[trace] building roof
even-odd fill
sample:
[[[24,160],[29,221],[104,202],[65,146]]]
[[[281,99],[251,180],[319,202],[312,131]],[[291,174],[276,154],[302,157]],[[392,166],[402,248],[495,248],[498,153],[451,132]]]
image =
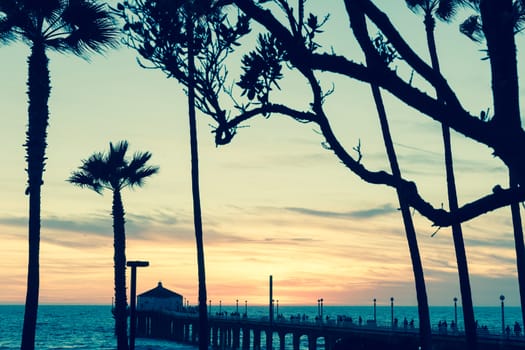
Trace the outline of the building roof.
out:
[[[156,287],[137,296],[140,297],[144,297],[163,298],[172,298],[176,297],[178,298],[182,298],[182,295],[167,289],[163,287],[161,282],[160,281]]]

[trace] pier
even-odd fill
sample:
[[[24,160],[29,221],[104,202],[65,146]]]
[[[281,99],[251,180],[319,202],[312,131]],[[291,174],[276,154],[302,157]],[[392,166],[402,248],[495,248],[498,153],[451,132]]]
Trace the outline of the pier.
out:
[[[311,321],[280,319],[273,320],[248,318],[237,316],[213,316],[209,317],[210,333],[210,345],[215,349],[259,350],[263,349],[298,350],[305,347],[310,350],[369,349],[410,350],[419,348],[419,329],[402,327],[379,327],[372,323],[361,325],[336,321],[326,322],[322,320]],[[137,337],[165,339],[183,343],[197,344],[199,335],[198,314],[152,311],[137,311]],[[525,348],[525,340],[524,336],[494,335],[486,335],[479,333],[479,350],[516,350]],[[436,331],[433,335],[433,350],[462,350],[465,346],[463,333],[451,332],[445,334]]]

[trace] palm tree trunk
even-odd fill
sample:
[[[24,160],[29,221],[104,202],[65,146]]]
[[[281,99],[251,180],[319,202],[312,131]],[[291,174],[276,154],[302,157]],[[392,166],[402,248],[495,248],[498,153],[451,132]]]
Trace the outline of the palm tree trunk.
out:
[[[517,269],[520,297],[522,317],[522,324],[525,325],[525,248],[523,230],[521,217],[519,203],[515,202],[511,204],[511,210],[513,227],[515,244]],[[510,177],[510,188],[516,188],[517,184],[514,176],[509,171]]]
[[[494,127],[494,131],[502,138],[512,139],[515,132],[522,132],[520,113],[519,90],[514,29],[514,22],[507,19],[508,14],[512,12],[512,0],[488,0],[480,3],[480,12],[482,17],[483,31],[486,39],[491,68],[493,98],[494,102],[494,117],[491,122]],[[518,278],[523,323],[525,326],[525,252],[519,203],[512,203],[511,208],[516,254]],[[513,156],[513,163],[509,165],[510,188],[514,188],[519,185],[523,186],[523,176],[520,172],[523,162],[523,156],[517,146],[502,151]]]
[[[397,188],[397,195],[400,206],[406,234],[413,269],[418,305],[419,325],[421,341],[421,350],[432,350],[432,340],[430,318],[429,308],[423,269],[417,241],[417,237],[409,207],[401,189]],[[377,85],[371,84],[372,91],[379,117],[385,145],[394,178],[401,180],[401,174],[395,151],[381,94]]]
[[[420,339],[422,350],[432,350],[432,337],[430,319],[430,315],[423,268],[418,246],[416,234],[409,206],[401,187],[397,184],[396,189],[404,223],[406,236],[412,264],[418,307]],[[371,42],[364,14],[358,2],[354,2],[349,0],[345,0],[345,4],[350,21],[351,26],[358,41],[365,53],[367,66],[373,71],[374,65],[386,64],[383,62],[378,62],[379,57],[371,57],[371,53],[376,51]],[[377,110],[381,126],[384,141],[393,176],[399,184],[401,178],[401,174],[390,132],[383,100],[378,86],[372,81],[370,84],[374,100]]]
[[[520,115],[519,96],[516,49],[513,21],[508,19],[513,12],[512,0],[486,0],[480,2],[480,12],[482,19],[482,27],[486,40],[491,69],[492,87],[494,106],[494,118],[490,121],[494,134],[503,140],[508,139],[518,139],[522,131]],[[523,171],[523,155],[518,147],[510,145],[506,148],[499,148],[499,155],[510,160],[506,165],[512,168],[516,177],[516,181],[523,185],[525,181]]]
[[[462,303],[462,307],[467,347],[470,350],[475,350],[477,346],[476,326],[473,305],[468,266],[461,224],[456,222],[452,224],[452,233],[458,270],[460,288]],[[447,182],[447,191],[449,203],[449,210],[453,215],[458,209],[458,203],[453,164],[450,129],[444,122],[442,125],[442,134],[444,146],[445,167]],[[440,72],[439,62],[437,52],[434,34],[435,22],[431,13],[426,13],[424,22],[427,36],[427,42],[430,54],[432,66],[435,71]],[[438,99],[442,99],[437,91]]]
[[[126,280],[125,227],[124,210],[120,191],[116,188],[113,193],[112,215],[113,219],[114,245],[114,272],[115,294],[115,307],[114,311],[115,323],[115,331],[117,339],[117,350],[128,350],[127,325],[127,307]]]
[[[196,243],[198,272],[198,279],[199,289],[198,293],[199,315],[199,350],[207,350],[209,342],[209,331],[207,307],[207,294],[206,289],[205,266],[203,237],[199,182],[198,153],[197,130],[196,121],[195,98],[194,76],[195,70],[195,58],[193,44],[194,39],[193,18],[189,13],[187,23],[188,41],[189,45],[188,52],[188,98],[191,156],[191,172],[193,201],[194,223]]]
[[[41,190],[45,160],[46,141],[49,112],[48,111],[48,101],[50,93],[50,83],[48,63],[44,45],[37,43],[31,47],[31,53],[28,59],[28,97],[29,101],[28,114],[28,129],[26,133],[26,158],[28,165],[28,187],[25,194],[29,194],[29,251],[27,285],[25,308],[21,346],[21,350],[33,350],[35,345],[36,328],[39,293],[39,259],[41,200]]]

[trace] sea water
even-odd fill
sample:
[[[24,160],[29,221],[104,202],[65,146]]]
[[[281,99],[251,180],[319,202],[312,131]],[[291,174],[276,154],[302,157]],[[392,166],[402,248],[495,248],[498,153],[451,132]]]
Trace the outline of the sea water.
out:
[[[111,306],[75,305],[40,305],[38,313],[37,330],[35,347],[40,350],[81,349],[89,350],[102,349],[116,349],[116,340],[114,334],[114,320],[111,313]],[[303,317],[312,322],[322,311],[324,320],[336,320],[340,315],[351,319],[358,326],[360,317],[363,323],[374,318],[374,310],[372,306],[323,306],[322,310],[317,306],[282,306],[278,308],[274,307],[275,316],[282,315],[282,319],[288,320],[292,317]],[[22,330],[24,307],[20,305],[0,305],[0,350],[10,350],[19,349]],[[486,326],[491,334],[501,334],[501,327],[502,323],[500,307],[476,307],[475,312],[479,326]],[[244,306],[213,306],[210,317],[217,317],[217,313],[228,314],[235,312],[243,313],[247,311],[249,318],[261,319],[268,318],[268,306],[250,306],[246,310]],[[196,350],[195,346],[180,344],[168,341],[145,339],[136,339],[136,350]],[[453,306],[430,308],[432,328],[437,331],[439,321],[446,321],[449,325],[455,317],[455,311]],[[393,316],[399,323],[399,327],[403,327],[403,322],[405,318],[409,321],[414,320],[416,327],[418,323],[417,306],[395,306]],[[392,308],[388,306],[376,306],[376,319],[378,326],[391,327],[392,319]],[[514,322],[521,322],[521,312],[519,307],[510,307],[506,306],[504,310],[505,324],[509,324],[512,330]],[[463,329],[461,309],[458,305],[457,312],[459,330]]]

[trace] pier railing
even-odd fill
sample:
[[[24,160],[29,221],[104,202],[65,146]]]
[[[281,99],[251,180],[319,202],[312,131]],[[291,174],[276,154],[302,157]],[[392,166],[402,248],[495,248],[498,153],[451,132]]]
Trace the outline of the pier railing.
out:
[[[240,315],[231,315],[221,314],[209,316],[210,333],[209,337],[211,345],[218,349],[268,349],[294,350],[307,349],[311,350],[324,349],[329,350],[341,348],[344,342],[370,347],[407,350],[419,348],[419,330],[414,324],[388,325],[367,321],[360,322],[343,318],[329,319],[310,319],[303,316],[286,318],[280,317],[270,321],[268,317],[244,317]],[[198,315],[193,313],[184,313],[149,311],[138,311],[137,336],[159,338],[196,344],[199,336]],[[480,342],[479,350],[512,350],[525,348],[525,336],[506,333],[480,328],[478,334]],[[434,349],[452,350],[464,348],[464,331],[440,324],[433,328]]]

